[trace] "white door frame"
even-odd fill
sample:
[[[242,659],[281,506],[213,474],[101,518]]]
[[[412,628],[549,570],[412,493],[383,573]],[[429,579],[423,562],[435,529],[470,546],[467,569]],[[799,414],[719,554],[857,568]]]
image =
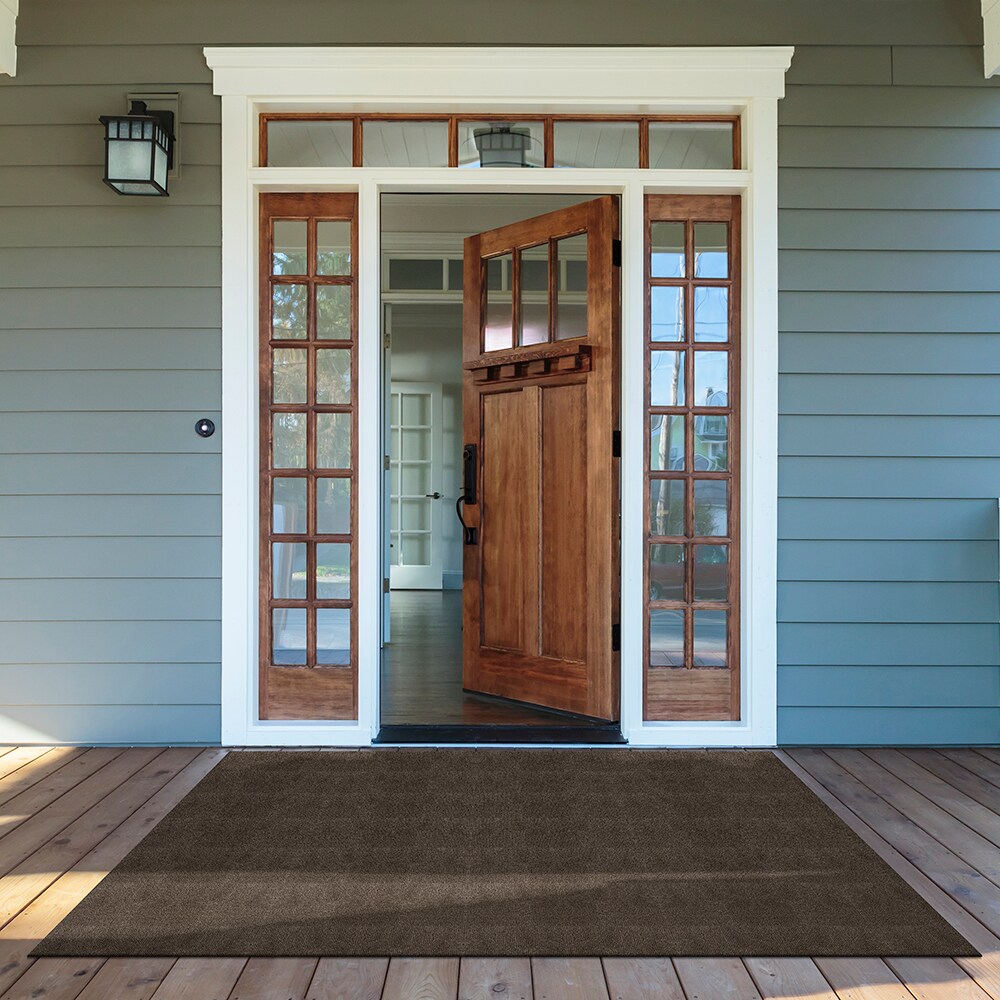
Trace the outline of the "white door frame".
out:
[[[786,47],[726,48],[262,48],[205,48],[222,106],[223,327],[222,570],[222,742],[237,745],[368,745],[377,731],[382,579],[380,498],[382,486],[381,410],[380,193],[417,191],[618,194],[622,209],[622,729],[633,746],[772,746],[776,740],[777,263],[777,109],[793,50]],[[355,191],[359,194],[358,469],[358,564],[359,716],[353,723],[259,721],[256,709],[257,645],[257,212],[261,191]],[[741,720],[737,722],[644,722],[642,718],[643,374],[643,198],[646,193],[723,193],[742,197],[743,269],[741,563]],[[742,117],[743,170],[509,170],[438,168],[293,169],[260,167],[256,161],[259,113],[278,111],[501,112],[591,114],[726,113]]]

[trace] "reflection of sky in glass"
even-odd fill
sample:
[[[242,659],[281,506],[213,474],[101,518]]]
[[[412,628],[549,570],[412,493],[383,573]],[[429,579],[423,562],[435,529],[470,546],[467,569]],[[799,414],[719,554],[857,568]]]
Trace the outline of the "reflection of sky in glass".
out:
[[[694,308],[695,340],[703,342],[724,342],[729,339],[728,328],[728,289],[723,287],[704,287],[695,287]]]
[[[272,565],[273,585],[272,596],[276,599],[300,599],[306,597],[306,543],[273,543],[272,548]]]
[[[728,225],[724,223],[696,223],[694,227],[695,257],[695,277],[728,278]]]
[[[683,405],[685,401],[684,362],[684,353],[677,351],[653,351],[651,358],[651,406],[662,406]]]
[[[684,339],[684,289],[680,287],[664,286],[653,286],[650,291],[650,338],[654,341],[679,341]]]
[[[684,466],[684,415],[654,415],[650,417],[651,434],[650,449],[650,465],[653,470],[681,470]]]
[[[695,353],[695,365],[694,378],[695,384],[693,406],[726,406],[728,399],[728,352],[724,351],[702,352]]]
[[[683,277],[685,273],[685,223],[669,222],[653,222],[650,227],[651,257],[651,277]]]

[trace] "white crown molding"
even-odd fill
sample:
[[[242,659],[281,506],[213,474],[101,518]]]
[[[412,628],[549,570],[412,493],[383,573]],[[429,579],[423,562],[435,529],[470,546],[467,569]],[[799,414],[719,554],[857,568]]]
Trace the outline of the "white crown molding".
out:
[[[984,76],[988,78],[1000,71],[1000,0],[982,0],[982,12],[984,27]]]
[[[16,48],[15,29],[18,10],[18,0],[0,0],[0,74],[15,75],[16,71]]]

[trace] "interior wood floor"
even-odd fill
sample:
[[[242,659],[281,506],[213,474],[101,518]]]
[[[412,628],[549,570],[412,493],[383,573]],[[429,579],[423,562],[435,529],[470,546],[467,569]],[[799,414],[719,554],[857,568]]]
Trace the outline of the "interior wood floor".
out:
[[[381,722],[388,725],[491,725],[586,726],[589,722],[555,713],[509,703],[494,698],[466,694],[462,688],[462,593],[457,590],[425,591],[394,590],[390,598],[391,642],[383,647],[381,678]]]
[[[983,953],[983,958],[738,958],[550,958],[214,959],[181,957],[164,959],[29,959],[28,953],[227,752],[221,749],[0,747],[0,997],[4,1000],[346,1000],[686,1000],[795,998],[815,1000],[979,1000],[1000,995],[1000,750],[779,750],[779,757],[946,918]]]

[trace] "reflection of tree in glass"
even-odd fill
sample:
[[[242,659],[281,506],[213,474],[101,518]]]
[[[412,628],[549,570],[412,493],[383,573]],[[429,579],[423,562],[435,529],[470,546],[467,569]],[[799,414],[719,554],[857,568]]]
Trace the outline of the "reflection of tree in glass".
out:
[[[305,339],[307,328],[307,286],[300,284],[274,284],[272,295],[272,320],[273,336],[277,339]]]
[[[317,353],[317,371],[316,402],[322,404],[347,404],[351,402],[351,355],[349,350],[339,349],[321,350]]]
[[[351,340],[351,285],[320,285],[316,287],[317,337],[324,339]]]
[[[275,349],[273,357],[273,369],[272,398],[275,403],[306,403],[306,362],[307,352],[303,349]]]
[[[278,413],[274,415],[273,430],[273,468],[304,468],[306,464],[306,413]]]

